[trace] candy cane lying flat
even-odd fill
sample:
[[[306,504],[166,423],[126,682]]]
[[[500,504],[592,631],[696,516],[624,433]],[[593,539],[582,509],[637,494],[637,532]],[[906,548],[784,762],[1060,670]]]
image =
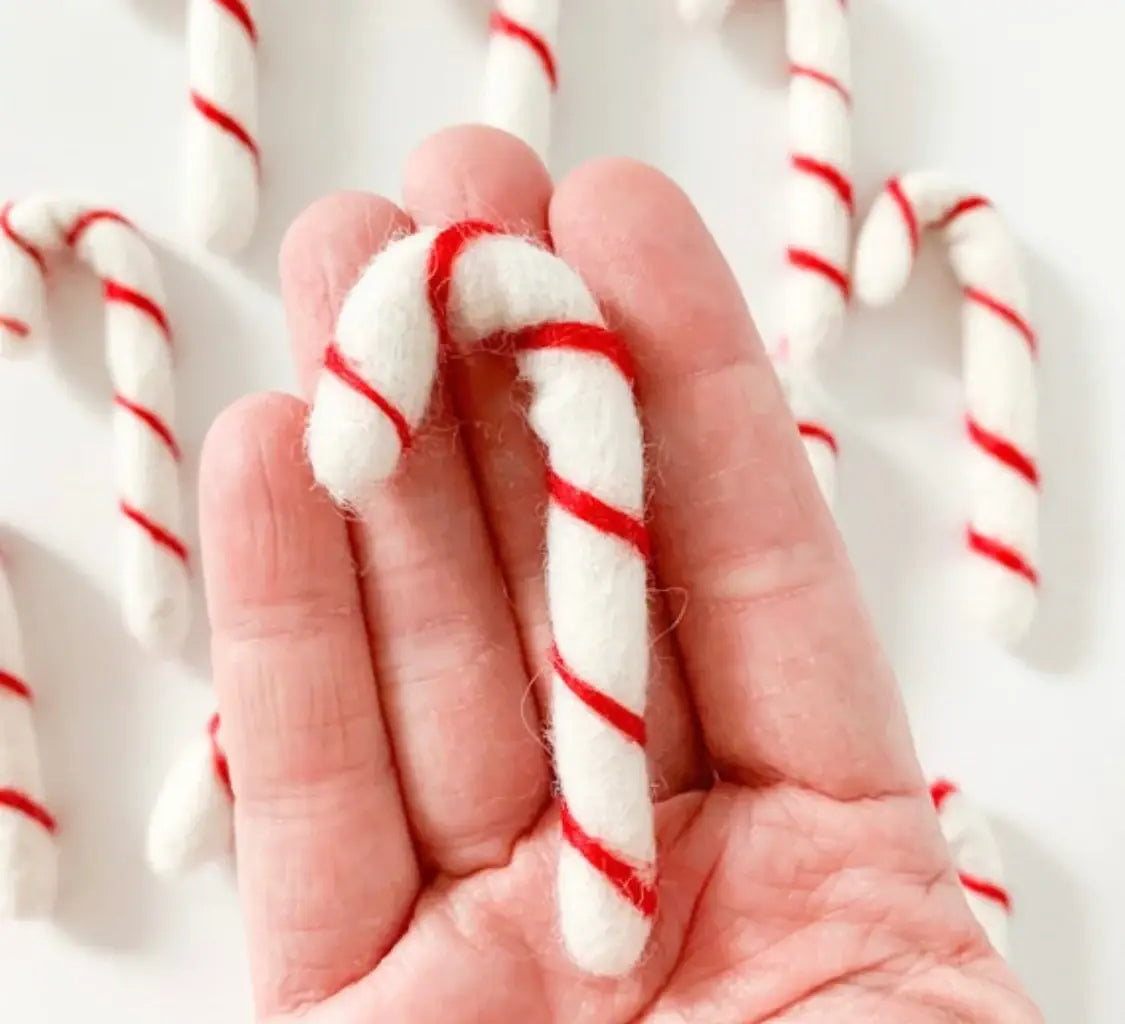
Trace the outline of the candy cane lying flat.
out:
[[[558,20],[558,0],[500,0],[491,17],[491,44],[486,66],[483,115],[484,123],[503,129],[525,141],[546,161],[549,149],[553,93],[557,87],[557,69],[554,51]]]
[[[176,876],[206,864],[226,858],[233,848],[233,801],[229,770],[219,737],[219,719],[217,714],[210,719],[206,735],[193,742],[181,755],[168,775],[150,819],[147,847],[148,862],[155,875]]]
[[[547,578],[549,613],[554,633],[552,713],[554,753],[561,794],[562,845],[557,873],[562,937],[572,959],[588,973],[619,976],[637,964],[649,937],[656,909],[654,824],[644,745],[649,643],[646,608],[647,531],[643,519],[643,442],[632,389],[633,367],[618,338],[606,329],[596,303],[578,276],[557,257],[522,238],[501,235],[485,224],[463,223],[440,232],[426,231],[394,244],[375,259],[344,303],[310,415],[307,446],[315,478],[343,505],[356,505],[394,471],[427,411],[442,350],[504,333],[515,335],[519,369],[534,391],[528,416],[548,455]]]
[[[257,32],[250,0],[189,0],[188,47],[191,111],[188,124],[184,184],[185,219],[189,231],[198,241],[224,254],[235,253],[247,243],[256,225],[259,202],[259,151],[257,141]]]
[[[72,253],[101,279],[106,307],[107,362],[114,389],[114,426],[123,541],[123,608],[127,626],[144,645],[163,650],[176,648],[186,633],[190,601],[186,546],[182,539],[178,468],[179,450],[172,431],[174,400],[170,331],[163,305],[163,290],[153,256],[141,235],[118,213],[48,197],[36,197],[0,209],[0,355],[20,354],[27,348],[30,337],[45,332],[47,257],[62,250]]]
[[[1011,899],[1003,883],[1003,864],[999,846],[987,819],[982,812],[963,795],[956,785],[946,780],[938,780],[931,786],[931,795],[963,889],[974,916],[998,953],[1007,958],[1009,950],[1009,919],[1011,912]]]
[[[906,286],[925,228],[935,228],[943,234],[963,293],[964,369],[968,433],[971,443],[971,506],[967,540],[971,556],[965,596],[975,614],[1001,640],[1013,644],[1028,631],[1037,606],[1039,476],[1037,466],[1036,337],[1028,321],[1026,289],[1015,244],[1000,216],[986,199],[955,186],[939,175],[922,173],[891,180],[874,205],[859,240],[856,257],[856,288],[861,301],[874,305],[887,304]]]
[[[57,878],[56,822],[46,807],[32,711],[33,694],[26,678],[21,638],[14,602],[4,565],[0,560],[0,918],[31,918],[48,916],[54,906]]]

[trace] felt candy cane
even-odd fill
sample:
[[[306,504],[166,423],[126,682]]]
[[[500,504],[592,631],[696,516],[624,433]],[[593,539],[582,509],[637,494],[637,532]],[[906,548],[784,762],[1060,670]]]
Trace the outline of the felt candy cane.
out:
[[[57,880],[56,822],[46,806],[32,711],[33,693],[27,681],[20,630],[12,593],[5,568],[0,558],[0,918],[29,918],[49,916],[54,904]]]
[[[155,874],[162,876],[175,876],[228,856],[233,847],[233,798],[228,764],[221,744],[219,716],[215,713],[209,721],[206,735],[194,741],[184,750],[167,777],[150,819],[147,846],[148,863]]]
[[[938,174],[916,173],[891,180],[873,206],[858,242],[856,257],[856,289],[861,300],[874,306],[888,303],[906,286],[925,229],[934,228],[942,233],[963,295],[963,354],[968,434],[971,444],[971,500],[967,542],[969,553],[965,593],[973,613],[1001,640],[1014,644],[1028,631],[1037,606],[1039,473],[1037,467],[1036,336],[1028,320],[1027,293],[1016,245],[999,214],[985,198],[959,188]]]
[[[649,640],[646,601],[647,532],[643,518],[643,439],[633,394],[631,362],[619,339],[606,329],[597,304],[579,277],[563,261],[525,239],[503,235],[483,223],[462,223],[439,232],[431,229],[395,243],[376,258],[345,300],[310,412],[307,445],[314,476],[342,505],[355,505],[392,474],[426,414],[442,350],[504,333],[515,338],[520,373],[533,387],[528,420],[546,448],[548,461],[547,592],[555,645],[551,653],[553,746],[560,791],[562,840],[558,868],[558,898],[562,937],[571,957],[585,972],[619,976],[637,964],[650,934],[656,909],[654,817],[644,749]]]
[[[546,161],[550,142],[552,100],[557,84],[557,69],[554,51],[559,13],[557,0],[500,0],[491,16],[491,44],[486,66],[483,117],[485,123],[509,132],[525,141]]]
[[[998,953],[1007,958],[1009,951],[1009,919],[1012,907],[1010,896],[1003,883],[1003,863],[999,847],[987,818],[955,785],[947,780],[937,780],[931,787],[931,794],[943,833],[951,852],[959,879],[974,916]]]
[[[172,429],[174,398],[171,335],[163,304],[163,290],[153,255],[137,230],[118,213],[41,195],[0,209],[0,355],[20,354],[31,336],[45,332],[47,255],[65,251],[74,255],[101,279],[106,307],[106,346],[108,367],[114,390],[114,427],[122,531],[123,611],[128,628],[145,645],[166,651],[179,645],[186,632],[190,601],[186,546],[181,537],[181,515],[178,473],[179,450]]]
[[[259,201],[259,174],[257,72],[257,36],[252,0],[189,0],[188,49],[191,112],[187,127],[187,148],[184,172],[184,212],[189,230],[198,241],[226,255],[239,251],[249,240],[257,220]]]

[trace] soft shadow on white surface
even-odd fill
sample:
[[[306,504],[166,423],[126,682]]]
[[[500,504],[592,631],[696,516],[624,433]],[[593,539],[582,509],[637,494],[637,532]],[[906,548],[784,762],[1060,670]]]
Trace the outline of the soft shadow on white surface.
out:
[[[730,52],[740,70],[754,87],[763,87],[785,91],[788,85],[788,61],[786,55],[784,4],[754,1],[734,5],[721,34],[722,47]]]

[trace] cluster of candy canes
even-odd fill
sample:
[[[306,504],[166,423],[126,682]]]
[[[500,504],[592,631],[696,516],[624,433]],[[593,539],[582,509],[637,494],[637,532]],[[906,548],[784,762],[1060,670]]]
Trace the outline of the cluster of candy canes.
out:
[[[546,161],[550,144],[553,94],[558,84],[557,68],[554,52],[559,13],[559,0],[500,0],[491,17],[491,44],[486,67],[483,109],[483,122],[507,131],[525,141]]]
[[[190,0],[188,45],[191,115],[188,125],[184,191],[185,216],[190,233],[202,243],[224,253],[235,253],[248,242],[257,221],[259,201],[259,152],[257,142],[257,32],[250,0]]]
[[[971,509],[966,537],[969,554],[964,591],[970,610],[999,640],[1014,645],[1029,629],[1037,606],[1038,511],[1036,337],[1027,317],[1027,295],[1016,244],[989,200],[956,186],[938,174],[915,173],[891,180],[875,203],[859,238],[855,262],[856,290],[861,301],[877,306],[891,301],[907,283],[925,228],[942,232],[963,294],[963,355],[968,434],[972,450]]]

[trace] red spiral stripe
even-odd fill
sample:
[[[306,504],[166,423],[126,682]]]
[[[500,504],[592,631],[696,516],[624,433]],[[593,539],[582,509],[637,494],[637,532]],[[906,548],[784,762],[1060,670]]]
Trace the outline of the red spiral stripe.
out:
[[[835,456],[839,456],[839,446],[835,434],[823,424],[811,421],[802,421],[797,424],[800,436],[806,440],[819,442],[829,448]]]
[[[499,10],[493,10],[490,21],[490,28],[493,33],[504,35],[517,40],[526,45],[542,63],[544,71],[553,89],[558,88],[558,76],[557,63],[551,47],[546,39],[528,26],[512,18]]]
[[[14,674],[4,671],[0,671],[0,691],[4,691],[14,695],[19,698],[28,701],[32,700],[32,692],[25,682]]]
[[[227,795],[233,800],[234,796],[228,759],[219,741],[219,733],[221,725],[220,715],[216,713],[210,719],[208,725],[208,732],[213,768],[216,776]]]
[[[574,849],[630,903],[645,917],[650,919],[656,915],[658,898],[655,886],[642,878],[640,871],[585,832],[570,812],[565,802],[560,801],[561,831],[563,839]]]
[[[45,807],[20,790],[12,788],[1,788],[0,793],[0,807],[6,808],[25,817],[41,826],[45,830],[52,835],[57,832],[57,822]]]

